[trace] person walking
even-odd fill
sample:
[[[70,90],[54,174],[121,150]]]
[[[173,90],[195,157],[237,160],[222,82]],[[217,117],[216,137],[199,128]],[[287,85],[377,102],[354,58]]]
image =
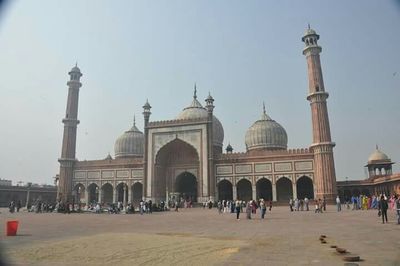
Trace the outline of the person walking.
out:
[[[240,217],[241,207],[241,202],[238,200],[236,200],[235,205],[236,212],[236,216],[237,220],[240,220],[239,215]]]
[[[387,213],[388,205],[387,201],[383,195],[382,194],[380,201],[379,206],[380,204],[380,208],[382,219],[382,223],[384,224],[386,219],[386,223],[388,223]]]
[[[315,200],[315,213],[316,213],[320,212],[320,208],[318,200]]]
[[[336,199],[337,211],[340,212],[341,210],[341,202],[339,196],[337,195]]]

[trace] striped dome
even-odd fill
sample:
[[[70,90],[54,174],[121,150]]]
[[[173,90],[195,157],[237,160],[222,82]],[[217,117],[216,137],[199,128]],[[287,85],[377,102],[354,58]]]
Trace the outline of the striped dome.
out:
[[[132,157],[139,156],[143,156],[144,152],[144,134],[136,127],[135,122],[133,126],[133,127],[127,131],[124,132],[116,141],[114,146],[115,158]]]
[[[260,119],[255,122],[248,130],[246,133],[245,142],[247,150],[266,149],[274,150],[279,149],[287,149],[287,144],[288,140],[286,132],[284,128],[278,123],[270,118],[266,113],[264,106],[264,111]]]

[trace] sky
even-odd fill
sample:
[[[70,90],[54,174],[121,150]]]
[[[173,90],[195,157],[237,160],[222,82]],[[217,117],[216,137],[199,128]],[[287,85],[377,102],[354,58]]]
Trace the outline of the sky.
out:
[[[142,107],[147,98],[152,106],[151,121],[173,119],[191,102],[194,83],[197,83],[198,99],[203,101],[210,91],[215,100],[215,114],[223,124],[225,133],[224,146],[230,142],[235,151],[245,151],[245,132],[261,115],[264,100],[268,115],[286,128],[289,148],[308,148],[312,141],[310,105],[306,98],[308,90],[307,70],[301,38],[308,24],[320,34],[321,58],[325,87],[329,93],[328,108],[333,141],[337,143],[334,151],[337,180],[366,178],[364,165],[377,144],[394,162],[400,162],[400,5],[400,1],[275,1],[201,0],[130,1],[76,0],[60,1],[44,0],[39,4],[35,1],[11,1],[0,14],[0,179],[51,184],[59,169],[58,159],[60,155],[63,129],[62,119],[66,108],[68,72],[77,62],[82,72],[78,117],[80,121],[78,128],[76,157],[80,160],[103,159],[110,153],[114,155],[114,142],[124,131],[130,128],[135,114],[138,127],[143,130]],[[394,170],[399,173],[400,168],[396,163]]]

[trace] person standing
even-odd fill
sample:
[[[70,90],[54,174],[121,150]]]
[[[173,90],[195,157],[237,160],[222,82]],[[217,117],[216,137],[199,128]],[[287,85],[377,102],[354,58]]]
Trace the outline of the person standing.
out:
[[[241,207],[241,202],[238,200],[236,200],[235,205],[236,212],[236,216],[237,220],[240,220],[239,215],[240,217]]]
[[[295,211],[299,211],[299,201],[296,197],[294,201]]]
[[[252,207],[252,201],[248,201],[250,202],[247,202],[246,207],[246,215],[247,219],[251,219]]]
[[[148,211],[149,209],[148,213],[152,214],[152,203],[153,205],[152,200],[149,200],[148,205]]]
[[[326,199],[324,195],[322,204],[323,208],[323,211],[326,211]]]
[[[386,219],[386,223],[388,223],[387,213],[388,205],[387,201],[383,195],[382,195],[380,200],[380,204],[379,202],[382,218],[382,223],[384,224]]]
[[[266,207],[265,203],[263,199],[261,199],[260,202],[261,215],[261,219],[264,219],[266,211]]]
[[[400,195],[397,195],[396,198],[395,202],[396,208],[398,219],[398,224],[400,224]]]
[[[18,213],[22,205],[21,200],[18,200],[17,203],[16,207],[17,211]]]
[[[222,205],[221,201],[218,201],[217,205],[218,213],[221,214],[222,212],[223,205]]]
[[[289,198],[289,203],[290,211],[293,212],[293,202],[292,198]]]
[[[309,199],[306,197],[305,196],[304,202],[306,206],[306,211],[309,211]]]
[[[337,195],[336,199],[337,211],[340,212],[341,210],[341,202],[339,196]]]

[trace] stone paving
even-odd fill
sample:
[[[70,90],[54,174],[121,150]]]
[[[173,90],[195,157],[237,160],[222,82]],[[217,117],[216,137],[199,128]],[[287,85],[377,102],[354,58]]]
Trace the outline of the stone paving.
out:
[[[158,235],[234,241],[241,241],[246,244],[241,246],[222,262],[217,264],[232,265],[346,265],[341,256],[336,254],[330,245],[336,245],[347,249],[353,254],[359,255],[362,260],[357,265],[400,265],[400,225],[396,224],[397,219],[394,211],[389,211],[389,224],[382,224],[376,210],[362,211],[344,210],[340,213],[336,212],[334,206],[328,206],[328,211],[318,215],[312,211],[290,212],[287,207],[274,207],[271,212],[267,212],[265,221],[259,218],[259,213],[251,220],[247,220],[242,212],[240,220],[236,220],[234,214],[220,214],[214,209],[210,210],[200,208],[182,209],[177,213],[172,211],[145,215],[134,214],[130,215],[121,214],[117,215],[105,214],[37,214],[24,212],[13,214],[8,213],[5,209],[1,209],[0,220],[1,225],[0,236],[0,242],[5,254],[45,242],[57,241],[80,237],[88,237],[107,233],[116,235],[129,233],[138,234]],[[5,237],[5,222],[11,219],[17,219],[21,223],[17,237]],[[319,238],[321,234],[326,235],[327,244],[321,244]],[[183,264],[200,265],[188,258]],[[118,247],[118,241],[112,240],[108,245]],[[185,247],[181,248],[180,252],[185,252]],[[45,262],[37,265],[49,265]],[[153,251],[157,254],[156,246]]]

